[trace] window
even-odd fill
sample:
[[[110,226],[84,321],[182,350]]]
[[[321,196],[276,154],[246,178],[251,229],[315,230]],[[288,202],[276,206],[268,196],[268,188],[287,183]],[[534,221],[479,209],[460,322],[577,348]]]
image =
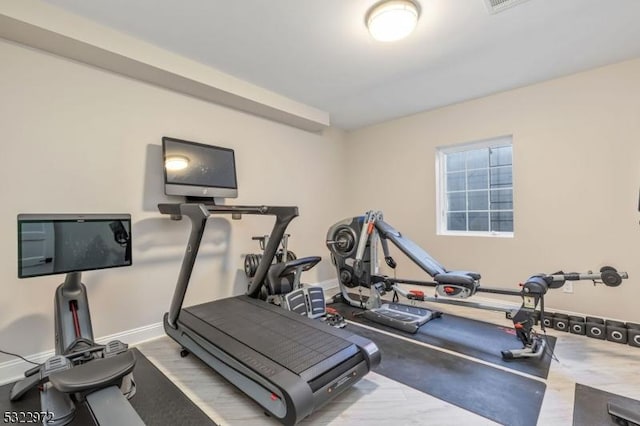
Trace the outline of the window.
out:
[[[463,145],[441,148],[437,149],[437,180],[438,228],[439,234],[460,235],[482,235],[513,236],[513,189],[512,166],[512,136],[507,136]]]

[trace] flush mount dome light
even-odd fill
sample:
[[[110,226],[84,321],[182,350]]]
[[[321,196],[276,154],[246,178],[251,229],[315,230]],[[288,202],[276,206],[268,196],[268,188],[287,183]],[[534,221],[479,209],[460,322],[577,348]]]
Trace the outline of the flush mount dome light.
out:
[[[166,158],[165,163],[165,168],[169,171],[176,171],[185,169],[188,166],[189,162],[188,158],[181,156],[171,156]]]
[[[419,15],[419,8],[417,3],[411,0],[390,0],[381,2],[372,7],[367,14],[366,19],[366,24],[373,38],[379,41],[387,42],[399,40],[408,36],[416,27]]]

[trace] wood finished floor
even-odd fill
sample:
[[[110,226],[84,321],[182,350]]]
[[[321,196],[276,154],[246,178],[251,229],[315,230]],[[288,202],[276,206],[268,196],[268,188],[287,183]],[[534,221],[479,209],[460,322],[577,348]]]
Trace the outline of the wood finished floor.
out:
[[[603,341],[551,330],[547,333],[558,337],[555,353],[558,360],[552,362],[548,379],[544,381],[547,387],[537,425],[563,426],[572,424],[575,382],[631,398],[640,400],[640,348]],[[315,425],[353,425],[357,424],[376,425],[492,425],[496,423],[482,417],[372,372],[352,388],[306,419],[300,424]],[[265,416],[257,405],[193,356],[180,358],[178,345],[166,336],[136,346],[188,396],[219,425],[275,425],[279,423]],[[500,313],[437,305],[440,310],[508,326],[512,324]]]

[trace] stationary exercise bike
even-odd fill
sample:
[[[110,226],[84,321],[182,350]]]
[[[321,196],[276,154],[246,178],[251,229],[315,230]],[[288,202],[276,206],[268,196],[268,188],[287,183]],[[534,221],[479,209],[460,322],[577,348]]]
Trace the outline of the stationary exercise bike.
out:
[[[69,424],[74,418],[78,404],[86,404],[96,424],[145,425],[142,420],[127,400],[135,394],[136,388],[132,372],[136,362],[134,354],[123,342],[115,340],[103,345],[97,344],[94,340],[86,288],[81,281],[81,271],[126,266],[131,265],[131,219],[129,215],[34,215],[20,214],[18,218],[19,278],[23,278],[62,273],[67,272],[65,280],[56,290],[54,303],[55,341],[55,354],[40,365],[25,372],[25,378],[15,383],[10,393],[11,402],[20,399],[26,392],[35,387],[40,389],[41,411],[43,424],[56,426]]]
[[[260,298],[268,302],[305,316],[315,319],[319,319],[336,328],[343,328],[347,325],[343,317],[331,308],[326,306],[324,291],[321,286],[304,286],[301,280],[302,273],[311,269],[321,261],[321,256],[311,256],[299,258],[293,252],[288,249],[288,242],[289,234],[284,234],[280,242],[280,247],[274,257],[274,262],[270,265],[261,287]],[[262,254],[247,254],[245,258],[244,265],[245,273],[248,278],[253,278],[262,258]],[[263,252],[270,237],[264,236],[251,238],[258,241]]]
[[[288,240],[291,234],[284,234],[280,242],[280,246],[276,252],[274,258],[273,263],[280,263],[297,259],[296,253],[288,249]],[[244,261],[244,269],[245,273],[248,278],[253,278],[258,268],[258,266],[264,254],[260,253],[261,254],[246,254]],[[265,235],[261,236],[255,236],[251,239],[259,242],[260,249],[264,252],[269,240],[269,235]]]

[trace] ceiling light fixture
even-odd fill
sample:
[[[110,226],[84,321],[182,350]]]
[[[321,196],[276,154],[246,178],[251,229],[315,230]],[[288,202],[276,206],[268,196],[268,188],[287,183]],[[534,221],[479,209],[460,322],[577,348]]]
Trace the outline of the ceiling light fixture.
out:
[[[417,3],[412,0],[388,0],[376,4],[369,10],[366,16],[366,24],[373,38],[379,41],[388,42],[400,40],[408,36],[416,27],[419,16],[419,7]]]

